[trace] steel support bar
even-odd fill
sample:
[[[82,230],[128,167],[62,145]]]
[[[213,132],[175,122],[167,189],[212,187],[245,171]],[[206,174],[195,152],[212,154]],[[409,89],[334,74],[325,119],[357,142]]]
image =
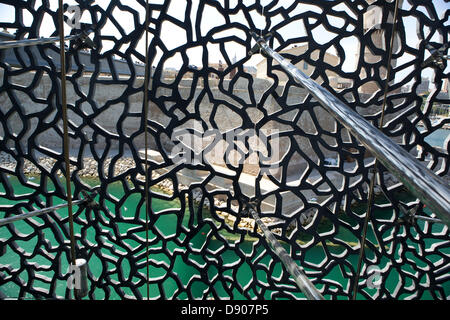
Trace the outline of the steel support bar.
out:
[[[434,223],[445,223],[440,219],[424,216],[419,216],[415,215],[414,214],[413,219],[420,220],[422,220]]]
[[[66,203],[58,205],[51,207],[33,211],[27,213],[21,214],[6,218],[0,219],[0,226],[1,226],[18,221],[30,218],[39,215],[50,212],[67,207],[69,203]],[[81,200],[77,200],[72,202],[72,205],[77,205],[86,202],[86,201],[87,200],[83,199]]]
[[[406,220],[411,222],[415,219],[416,220],[420,220],[427,221],[433,223],[437,223],[446,224],[440,219],[435,218],[426,216],[416,215],[417,209],[417,207],[411,210],[407,210],[403,205],[399,205],[399,208],[402,213],[403,213]]]
[[[29,39],[4,41],[0,42],[0,49],[8,49],[39,45],[59,42],[61,38],[57,37],[51,37],[51,38]],[[63,40],[68,41],[75,40],[79,38],[84,34],[80,33],[82,34],[66,36]]]
[[[288,74],[292,76],[295,81],[301,85],[338,121],[385,166],[398,180],[402,182],[407,189],[424,203],[429,206],[440,219],[450,227],[450,189],[446,184],[444,180],[435,174],[416,159],[405,150],[390,139],[360,115],[354,111],[324,88],[303,73],[279,54],[270,48],[267,42],[255,33],[251,33],[265,54],[275,59]]]
[[[269,243],[272,248],[273,252],[277,255],[284,265],[289,273],[293,278],[297,284],[300,290],[304,293],[308,300],[325,300],[321,293],[317,290],[309,279],[302,270],[295,262],[277,240],[273,234],[268,228],[265,224],[260,218],[256,211],[250,206],[248,210],[252,216],[257,224],[264,234],[265,238]]]

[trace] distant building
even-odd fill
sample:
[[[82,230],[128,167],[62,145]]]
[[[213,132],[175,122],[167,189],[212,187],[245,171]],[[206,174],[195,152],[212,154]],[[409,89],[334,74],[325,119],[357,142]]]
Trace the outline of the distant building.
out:
[[[422,78],[420,83],[417,87],[416,92],[418,95],[423,95],[428,93],[430,89],[429,90],[430,84],[430,80],[427,78]]]
[[[230,79],[231,79],[235,76],[237,72],[237,68],[236,67],[234,68],[230,71]],[[237,58],[235,53],[232,63],[233,65],[237,62]]]
[[[167,79],[174,79],[178,74],[179,70],[176,70],[178,69],[171,67],[167,67],[169,68],[165,68],[162,73],[162,78]]]
[[[221,61],[220,59],[218,63],[209,63],[208,66],[210,68],[215,69],[219,72],[223,72],[226,68],[228,66]],[[220,77],[220,76],[214,73],[209,73],[209,78],[215,79],[219,79]]]
[[[447,78],[445,79],[443,79],[442,87],[441,92],[447,93],[447,95],[450,91],[450,83]]]
[[[244,72],[245,72],[253,76],[254,77],[256,77],[257,73],[257,68],[253,66],[244,66]]]
[[[363,21],[364,33],[368,34],[370,31],[370,39],[373,46],[384,51],[387,51],[386,44],[390,38],[390,34],[386,34],[386,30],[381,28],[383,21],[383,7],[371,4],[375,2],[374,0],[367,0],[369,6],[363,16]],[[358,92],[370,95],[382,89],[377,82],[370,80],[374,73],[378,73],[378,75],[381,79],[385,79],[387,75],[387,70],[386,66],[382,67],[377,66],[372,68],[366,68],[361,70],[360,77],[367,80],[363,85],[358,88]],[[365,46],[363,59],[365,63],[375,65],[381,61],[384,63],[384,56],[374,54],[370,49],[369,46]],[[398,37],[394,38],[393,52],[396,52],[399,46]],[[392,24],[393,22],[393,14],[391,11],[387,17],[387,23]],[[393,59],[390,66],[395,69],[396,63],[396,59]],[[401,7],[403,0],[400,0],[399,7]]]
[[[402,87],[401,90],[402,93],[410,93],[411,91],[411,87],[410,85],[406,85]]]
[[[446,117],[450,117],[450,85],[448,79],[444,79],[442,85],[442,87],[438,95],[437,94],[437,99],[442,100],[442,102],[435,102],[433,105],[439,115]]]

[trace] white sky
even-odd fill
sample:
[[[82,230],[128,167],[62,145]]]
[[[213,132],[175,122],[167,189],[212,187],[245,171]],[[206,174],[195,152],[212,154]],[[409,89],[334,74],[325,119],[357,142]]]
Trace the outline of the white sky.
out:
[[[186,31],[169,21],[162,23],[161,40],[169,50],[176,49],[186,43]],[[294,21],[281,29],[276,27],[284,18],[276,16],[270,20],[270,29],[276,28],[283,37],[289,38],[302,36],[306,35],[304,24],[299,20]],[[201,31],[201,36],[205,35],[211,28],[223,25],[225,21],[222,15],[212,6],[206,6],[200,21]],[[347,54],[343,66],[344,71],[354,71],[356,63],[358,44],[356,37],[348,37],[339,42]],[[136,28],[131,13],[116,9],[113,14],[126,34],[128,34]],[[403,21],[407,35],[407,44],[415,48],[418,42],[414,18],[404,17]],[[183,21],[186,9],[186,2],[182,0],[172,0],[167,13],[174,18]],[[235,42],[227,42],[225,47],[230,59],[236,56],[237,60],[243,59],[247,56],[245,47]],[[186,50],[189,58],[189,63],[201,67],[203,50],[200,45]],[[312,30],[313,35],[317,43],[325,43],[335,36],[320,26]],[[40,31],[41,36],[48,37],[56,30],[53,21],[47,13],[43,20]],[[219,45],[210,43],[207,45],[209,62],[225,61],[219,49]],[[13,22],[15,9],[11,6],[0,4],[0,21]],[[218,33],[213,38],[218,39],[233,35],[245,40],[246,34],[238,28]],[[121,38],[120,31],[109,21],[102,30],[102,35],[108,35]],[[165,67],[179,68],[183,62],[179,53],[165,61]],[[308,11],[321,12],[321,8],[303,4],[299,4],[292,14]],[[255,11],[250,13],[252,19],[256,26],[261,29],[265,27],[265,20]],[[440,0],[432,0],[438,12],[444,14],[446,10],[450,9],[450,4]],[[140,12],[140,23],[144,23],[144,8],[131,1],[122,1],[127,5]],[[192,0],[192,7],[190,15],[194,29],[199,0]],[[246,24],[242,11],[230,17],[231,21]],[[263,59],[262,55],[256,54],[249,60],[244,65],[255,65]],[[24,9],[24,25],[30,25],[33,17]],[[110,2],[109,0],[97,0],[94,2],[106,10]],[[114,44],[112,41],[103,41],[103,52],[112,48]],[[337,26],[342,25],[341,18],[329,18],[330,24]],[[282,0],[277,7],[281,6],[286,7],[290,6],[296,0]],[[91,18],[86,10],[82,17],[81,22],[91,23]],[[137,49],[144,54],[145,46],[144,37],[139,42]],[[412,57],[404,56],[397,61],[397,66],[411,60]],[[58,0],[49,0],[51,9],[56,11],[58,6]],[[333,8],[338,11],[350,12],[344,5]],[[426,77],[432,77],[431,67],[422,74]],[[161,57],[162,51],[158,49],[158,53],[153,63],[156,64]],[[150,0],[150,4],[162,4],[165,0]],[[64,3],[70,5],[77,5],[75,0],[65,0]],[[402,9],[408,10],[409,4],[406,0],[402,4]],[[152,11],[152,17],[157,18],[161,12]],[[237,4],[237,0],[231,0],[230,5],[231,9]],[[253,4],[255,0],[241,0],[246,4]],[[409,71],[398,74],[398,79],[403,78]],[[70,27],[65,24],[65,34],[70,33]],[[437,34],[432,40],[437,42],[442,41]],[[261,0],[263,5],[271,2],[273,0]],[[41,0],[36,0],[36,8],[41,5]],[[124,51],[128,48],[123,46],[120,51]],[[430,56],[427,51],[425,57]]]

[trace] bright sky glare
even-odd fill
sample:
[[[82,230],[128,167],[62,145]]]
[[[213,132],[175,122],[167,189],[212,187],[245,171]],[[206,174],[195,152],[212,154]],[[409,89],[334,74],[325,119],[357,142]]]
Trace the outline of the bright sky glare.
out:
[[[119,30],[110,20],[102,30],[102,35],[108,35],[120,39],[122,33],[128,34],[136,28],[132,13],[115,9],[113,15],[122,30]],[[170,21],[165,21],[162,25],[160,38],[168,50],[174,50],[187,43],[186,31]],[[299,19],[281,28],[277,28],[277,24],[284,20],[280,17],[276,16],[270,20],[270,29],[275,28],[285,39],[304,36],[306,35],[304,23]],[[201,36],[205,36],[208,31],[225,23],[223,16],[213,6],[205,6],[200,23]],[[359,43],[356,37],[347,37],[340,42],[341,46],[349,53],[344,59],[343,67],[344,71],[355,71]],[[408,17],[403,17],[407,39],[407,44],[412,47],[416,47],[419,41],[416,31],[416,22],[414,18]],[[167,14],[181,21],[185,19],[186,1],[172,1],[168,9]],[[235,42],[227,42],[225,47],[231,61],[235,56],[238,61],[246,58],[246,48]],[[186,51],[189,58],[189,64],[202,66],[203,47],[194,45]],[[312,30],[315,41],[319,43],[326,43],[336,35],[320,26]],[[209,62],[216,63],[220,60],[225,61],[218,44],[209,43],[207,47]],[[42,22],[39,34],[43,37],[49,37],[55,30],[54,22],[47,13]],[[14,22],[15,7],[8,5],[0,4],[0,22]],[[242,30],[232,29],[215,34],[214,38],[218,39],[232,35],[245,40],[246,36]],[[183,63],[180,54],[174,54],[172,58],[166,60],[164,66],[178,69]],[[443,15],[450,9],[450,4],[440,0],[432,0],[437,12]],[[255,11],[249,13],[256,27],[262,29],[266,27],[265,19]],[[311,5],[299,4],[292,14],[308,11],[321,12],[320,8]],[[191,28],[195,28],[196,22],[196,15],[199,5],[199,0],[192,0],[192,7],[189,16],[192,21]],[[127,5],[139,12],[139,23],[144,23],[145,8],[139,5],[133,5],[127,1]],[[247,25],[242,11],[230,17],[231,21]],[[254,66],[264,58],[260,55],[256,54],[244,64]],[[23,10],[24,20],[25,25],[30,26],[33,18],[28,11]],[[105,9],[109,6],[110,0],[97,0],[93,3]],[[114,41],[104,41],[102,51],[105,52],[114,46]],[[86,10],[81,17],[81,22],[88,23],[93,21]],[[140,53],[145,53],[145,43],[143,37],[139,42],[137,49]],[[411,57],[405,56],[397,60],[397,66],[412,60]],[[49,0],[51,10],[57,11],[58,6],[58,0]],[[330,17],[329,23],[338,27],[342,19]],[[279,6],[287,7],[292,4],[295,0],[284,0],[279,2]],[[152,64],[157,64],[163,52],[158,48],[158,53]],[[424,71],[424,77],[432,77],[431,68]],[[77,5],[76,0],[65,0],[64,4]],[[402,4],[402,9],[407,10],[410,6],[406,0]],[[403,78],[408,72],[398,73],[396,80]],[[431,41],[441,42],[440,36],[436,34]],[[150,3],[163,4],[165,0],[151,0]],[[160,11],[152,11],[152,17],[158,18]],[[65,24],[65,34],[69,34],[71,28]],[[335,10],[350,11],[344,6]],[[255,0],[244,0],[244,4],[250,4]],[[231,8],[237,4],[237,1],[230,1]],[[262,0],[263,5],[271,2],[271,0]],[[36,8],[42,4],[39,0],[35,4]],[[121,51],[125,52],[126,46],[122,46]],[[330,54],[336,51],[331,48]],[[426,51],[425,58],[430,55]],[[193,41],[195,43],[195,31]],[[151,40],[154,35],[150,35]]]

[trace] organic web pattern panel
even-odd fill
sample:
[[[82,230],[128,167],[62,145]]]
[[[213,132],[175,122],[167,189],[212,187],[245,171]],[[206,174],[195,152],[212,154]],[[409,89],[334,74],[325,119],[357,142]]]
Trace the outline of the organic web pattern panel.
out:
[[[352,135],[271,59],[258,54],[248,55],[255,42],[249,32],[264,35],[272,31],[271,47],[377,127],[381,117],[395,1],[261,0],[236,1],[166,0],[149,1],[149,25],[145,27],[145,0],[65,0],[65,36],[91,25],[94,48],[77,48],[66,42],[67,86],[72,191],[74,199],[83,199],[82,191],[96,192],[97,209],[73,206],[77,257],[88,260],[89,299],[147,299],[147,284],[151,299],[305,299],[251,217],[244,209],[246,202],[256,202],[259,215],[326,299],[352,299],[374,157]],[[0,219],[66,202],[59,43],[0,51]],[[382,132],[448,181],[450,138],[443,138],[439,146],[430,141],[450,125],[447,60],[423,65],[435,49],[445,48],[449,41],[449,4],[445,1],[401,0]],[[380,165],[375,187],[375,203],[369,223],[357,299],[446,299],[449,295],[449,230],[444,224],[406,218],[405,211],[414,211],[418,215],[435,215]],[[69,298],[70,235],[67,209],[60,210],[0,227],[0,298]],[[58,36],[57,1],[1,0],[0,23],[2,41]],[[150,196],[148,262],[146,257],[145,160],[144,127],[149,131],[149,174]],[[148,120],[144,114],[144,76],[146,66],[150,72]],[[145,46],[145,33],[150,37],[148,51]],[[144,65],[146,53],[151,63]]]

